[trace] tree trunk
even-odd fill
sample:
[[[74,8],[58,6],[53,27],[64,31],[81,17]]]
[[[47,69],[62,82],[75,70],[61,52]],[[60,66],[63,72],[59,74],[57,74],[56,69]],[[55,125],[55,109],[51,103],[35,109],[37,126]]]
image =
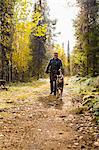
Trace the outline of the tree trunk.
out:
[[[10,64],[11,62],[10,67],[10,81],[12,82],[13,81],[12,76],[12,53],[11,51],[10,58]]]
[[[5,68],[5,53],[3,47],[1,47],[1,79],[4,79],[5,74],[5,70],[4,72]]]

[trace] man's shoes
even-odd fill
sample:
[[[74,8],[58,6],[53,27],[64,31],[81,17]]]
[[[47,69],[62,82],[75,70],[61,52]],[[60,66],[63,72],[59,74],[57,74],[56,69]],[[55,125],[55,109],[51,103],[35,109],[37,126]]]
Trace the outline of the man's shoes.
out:
[[[54,95],[56,96],[56,91],[54,91]]]
[[[54,96],[56,96],[56,92],[54,92]]]
[[[54,93],[55,97],[56,96],[56,92],[52,92],[49,94],[52,95]]]
[[[52,95],[54,93],[52,92],[49,94]]]

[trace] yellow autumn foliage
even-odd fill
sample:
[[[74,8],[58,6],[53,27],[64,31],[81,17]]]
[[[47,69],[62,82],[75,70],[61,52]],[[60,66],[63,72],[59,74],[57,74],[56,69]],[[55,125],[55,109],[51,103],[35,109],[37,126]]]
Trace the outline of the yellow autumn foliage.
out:
[[[44,20],[44,18],[41,12],[40,13],[40,8],[39,7],[34,11],[33,16],[33,25],[32,23],[33,27],[32,25],[32,31],[33,35],[38,37],[42,37],[46,35],[47,31],[48,24],[46,23],[42,23]]]
[[[28,70],[28,66],[30,65],[28,65],[31,60],[31,54],[30,56],[31,51],[29,47],[30,42],[29,37],[31,32],[32,24],[33,23],[29,23],[29,22],[25,24],[24,23],[20,23],[16,25],[16,33],[15,31],[14,35],[13,50],[14,48],[13,55],[13,63],[14,67],[16,67],[19,72],[23,71],[27,71]]]

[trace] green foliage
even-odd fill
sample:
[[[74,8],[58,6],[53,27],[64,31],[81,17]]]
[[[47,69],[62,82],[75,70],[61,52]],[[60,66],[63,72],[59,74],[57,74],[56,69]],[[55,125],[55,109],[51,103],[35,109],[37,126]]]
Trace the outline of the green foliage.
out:
[[[74,26],[76,30],[75,34],[76,38],[76,45],[73,52],[72,58],[73,70],[73,74],[77,74],[79,72],[80,75],[84,76],[89,75],[94,76],[99,73],[98,68],[98,61],[99,55],[98,51],[99,47],[99,40],[98,35],[99,31],[98,16],[98,5],[96,1],[97,0],[93,1],[95,2],[86,0],[83,4],[83,1],[78,1],[78,2],[80,9],[79,13],[74,23]]]
[[[75,109],[74,111],[78,114],[85,113],[83,112],[88,111],[92,113],[94,117],[96,122],[99,123],[99,76],[97,77],[78,77],[74,76],[76,77],[72,77],[69,82],[70,82],[70,86],[71,88],[73,87],[75,91],[75,93],[79,94],[83,97],[82,104],[79,108]]]
[[[33,24],[32,28],[33,26],[32,31],[33,36],[38,37],[44,37],[46,35],[47,31],[47,25],[44,20],[44,17],[41,12],[42,11],[40,7],[39,9],[39,5],[33,13]],[[43,22],[45,23],[42,23]]]
[[[49,31],[48,33],[49,27],[48,22],[49,24],[48,14],[46,14],[47,10],[46,10],[47,8],[45,4],[47,3],[44,1],[40,1],[43,3],[39,4],[41,3],[35,3],[35,6],[33,14],[33,18],[32,23],[33,23],[32,30],[30,37],[31,44],[30,45],[32,57],[32,66],[30,66],[32,73],[32,75],[37,77],[38,80],[41,75],[42,77],[42,74],[44,74],[45,67],[46,63],[47,57],[46,58],[47,50],[48,50],[46,45],[48,41],[48,37]]]
[[[89,112],[92,112],[94,115],[96,119],[96,122],[99,123],[99,96],[95,96],[94,98],[89,98],[91,97],[87,98],[87,100],[83,102],[83,106],[87,106],[87,109],[91,111]]]
[[[51,46],[52,30],[53,26],[55,27],[55,22],[52,27],[53,22],[49,19],[48,14],[49,16],[49,11],[46,0],[38,1],[35,4],[34,8],[33,10],[34,1],[28,0],[6,0],[4,1],[0,1],[0,9],[1,7],[0,14],[1,25],[0,32],[1,38],[0,43],[1,47],[0,56],[0,78],[4,79],[8,81],[26,81],[26,80],[31,78],[32,75],[37,76],[44,74],[44,72],[45,66],[51,54]]]
[[[13,26],[13,19],[14,5],[14,1],[8,0],[4,0],[6,1],[2,1],[0,2],[1,12],[0,18],[1,22],[1,26],[0,30],[1,36],[1,42],[0,40],[2,47],[6,48],[7,51],[10,51],[11,43],[12,41],[13,29],[14,31]]]
[[[80,51],[80,50],[75,47],[75,51],[72,53],[71,58],[72,64],[72,68],[73,74],[77,75],[76,74],[78,73],[80,75],[85,76],[86,72],[87,64],[87,58],[85,53]],[[84,69],[85,67],[85,71]]]
[[[14,22],[15,24],[21,22],[25,23],[26,22],[30,21],[32,16],[31,15],[32,8],[34,4],[34,2],[30,0],[17,0],[15,1],[14,12]]]
[[[11,61],[9,56],[8,58],[8,54],[10,57],[10,55],[12,51],[12,43],[13,39],[14,27],[13,19],[14,9],[15,0],[6,0],[4,1],[0,1],[0,24],[1,22],[0,31],[0,57],[1,58],[0,61],[1,59],[0,64],[1,72],[0,77],[3,79],[7,79],[5,80],[9,81],[9,71],[7,71],[11,69],[9,68]]]

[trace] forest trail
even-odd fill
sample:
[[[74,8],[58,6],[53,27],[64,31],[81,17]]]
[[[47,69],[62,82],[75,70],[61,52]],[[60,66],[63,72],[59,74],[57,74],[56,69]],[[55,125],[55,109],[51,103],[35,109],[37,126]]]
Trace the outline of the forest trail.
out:
[[[7,105],[11,105],[11,108],[10,106],[5,108],[0,109],[0,150],[97,150],[98,148],[95,144],[95,134],[97,130],[97,127],[92,123],[92,119],[90,115],[88,113],[84,114],[76,115],[74,112],[75,108],[79,106],[81,101],[81,97],[80,97],[73,92],[71,91],[74,89],[69,89],[68,85],[65,85],[64,90],[63,100],[62,101],[58,100],[53,96],[49,96],[49,86],[48,81],[44,80],[38,87],[33,88],[32,86],[28,85],[26,86],[9,89],[9,91],[7,91],[5,95],[4,94],[3,90],[0,94],[0,102],[6,101]],[[8,98],[11,97],[12,99]]]

